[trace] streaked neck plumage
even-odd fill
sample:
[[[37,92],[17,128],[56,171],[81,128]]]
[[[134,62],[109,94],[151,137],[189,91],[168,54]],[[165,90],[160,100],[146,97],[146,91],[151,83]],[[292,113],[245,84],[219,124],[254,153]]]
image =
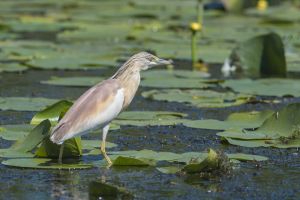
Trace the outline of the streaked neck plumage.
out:
[[[124,98],[123,109],[125,109],[130,104],[139,86],[140,82],[140,67],[138,66],[138,62],[135,62],[134,58],[131,58],[122,66],[120,68],[111,78],[112,79],[117,79],[121,85],[124,90],[125,100]]]

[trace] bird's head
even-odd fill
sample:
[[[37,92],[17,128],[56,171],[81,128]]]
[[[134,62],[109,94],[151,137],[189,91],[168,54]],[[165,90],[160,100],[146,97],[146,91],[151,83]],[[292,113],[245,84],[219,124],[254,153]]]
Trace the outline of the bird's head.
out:
[[[147,52],[141,52],[132,56],[128,61],[129,62],[140,70],[146,70],[155,66],[168,65],[172,63],[172,61],[161,59]]]

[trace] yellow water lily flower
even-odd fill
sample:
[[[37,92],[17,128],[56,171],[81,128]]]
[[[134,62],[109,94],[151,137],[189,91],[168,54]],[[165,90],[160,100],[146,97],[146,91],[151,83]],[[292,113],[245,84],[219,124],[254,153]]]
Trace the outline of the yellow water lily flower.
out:
[[[198,31],[200,31],[202,29],[202,25],[200,23],[196,22],[192,22],[190,25],[190,29],[195,32]]]
[[[268,5],[268,1],[266,0],[259,0],[257,4],[257,9],[261,11],[263,11],[267,9]]]

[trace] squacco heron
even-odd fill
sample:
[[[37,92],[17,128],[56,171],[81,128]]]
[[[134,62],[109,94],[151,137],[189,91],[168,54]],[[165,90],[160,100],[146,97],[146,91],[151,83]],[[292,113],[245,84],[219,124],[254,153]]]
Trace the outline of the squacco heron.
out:
[[[110,166],[112,163],[106,152],[105,147],[106,138],[109,128],[110,122],[120,114],[131,102],[135,95],[140,83],[140,71],[145,70],[154,66],[170,64],[172,62],[161,59],[147,52],[141,52],[134,55],[126,61],[112,77],[97,84],[88,90],[78,98],[57,125],[52,130],[50,138],[53,143],[60,144],[61,146],[59,157],[59,161],[61,164],[63,151],[63,143],[68,139],[88,133],[89,131],[98,127],[102,128],[103,133],[102,137],[101,152]]]

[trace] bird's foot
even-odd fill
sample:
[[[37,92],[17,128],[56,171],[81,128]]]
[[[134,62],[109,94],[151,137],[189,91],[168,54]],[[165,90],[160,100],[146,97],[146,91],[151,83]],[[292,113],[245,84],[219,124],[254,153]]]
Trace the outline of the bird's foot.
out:
[[[101,148],[101,152],[108,164],[108,166],[109,168],[112,164],[112,162],[108,155],[107,155],[105,150]]]

